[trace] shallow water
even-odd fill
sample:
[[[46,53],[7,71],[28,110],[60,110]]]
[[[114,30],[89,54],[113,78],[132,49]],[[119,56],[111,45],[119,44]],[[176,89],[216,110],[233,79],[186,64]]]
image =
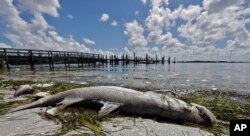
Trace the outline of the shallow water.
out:
[[[123,64],[115,65],[106,65],[91,67],[86,66],[82,68],[77,68],[77,65],[71,65],[71,69],[65,70],[64,65],[57,65],[54,71],[49,70],[48,66],[36,66],[36,71],[31,71],[28,66],[20,66],[11,68],[10,71],[4,71],[0,76],[9,79],[24,79],[28,80],[49,81],[71,82],[82,83],[86,82],[95,85],[114,85],[131,87],[147,89],[147,90],[154,89],[158,89],[181,88],[179,89],[205,88],[213,90],[222,89],[237,90],[237,91],[250,93],[250,63],[179,63],[170,65],[166,64],[148,64],[150,65],[143,64],[133,65],[135,64],[121,65]]]

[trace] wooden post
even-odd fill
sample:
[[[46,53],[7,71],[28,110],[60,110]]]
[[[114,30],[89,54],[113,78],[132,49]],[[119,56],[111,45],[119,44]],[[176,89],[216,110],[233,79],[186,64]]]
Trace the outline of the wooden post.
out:
[[[76,57],[77,59],[78,69],[80,66],[80,57],[78,52]]]
[[[126,53],[125,61],[126,59],[126,64],[130,63],[129,62],[128,55]]]
[[[29,57],[29,63],[32,71],[33,69],[34,71],[34,64],[33,57],[32,50],[30,50],[28,51]]]
[[[94,65],[96,65],[96,59],[94,53],[92,56],[93,60],[92,58],[93,64]]]
[[[87,54],[88,62],[88,66],[90,66],[90,56],[91,55]]]
[[[83,69],[83,54],[81,52],[81,66]]]
[[[65,67],[67,70],[67,64],[66,53],[64,51],[64,61]]]
[[[70,56],[68,51],[67,53],[67,58],[68,68],[70,68]]]
[[[108,60],[107,56],[106,54],[105,59],[106,65],[108,61]]]
[[[157,58],[158,59],[156,54],[156,64],[158,63],[157,60],[158,62]]]
[[[50,52],[51,62],[51,68],[54,69],[53,54],[51,50]]]
[[[137,59],[136,60],[135,51],[133,55],[134,60],[134,64],[135,63]]]
[[[9,64],[7,53],[6,48],[4,48],[5,61],[8,71],[10,69]]]
[[[51,63],[50,52],[48,50],[47,54],[48,52],[48,56],[49,66],[51,70]]]

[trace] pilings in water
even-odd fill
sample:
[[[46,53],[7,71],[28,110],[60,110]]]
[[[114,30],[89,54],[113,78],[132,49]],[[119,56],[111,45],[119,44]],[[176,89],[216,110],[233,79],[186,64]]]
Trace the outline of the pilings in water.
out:
[[[8,70],[10,68],[9,65],[9,63],[7,53],[6,48],[4,48],[4,54],[5,62]]]
[[[173,63],[176,63],[176,57],[174,57],[174,59]]]
[[[34,70],[34,61],[33,57],[32,50],[29,50],[28,53],[28,59],[30,66],[31,70]]]

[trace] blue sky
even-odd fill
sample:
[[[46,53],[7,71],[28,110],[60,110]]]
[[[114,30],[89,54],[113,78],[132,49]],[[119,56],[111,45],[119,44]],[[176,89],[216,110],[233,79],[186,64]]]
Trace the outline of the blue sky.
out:
[[[168,54],[168,56],[177,55],[186,58],[186,56],[198,56],[202,58],[216,59],[218,55],[225,59],[232,50],[235,59],[241,59],[250,54],[250,15],[249,0],[172,0],[101,0],[76,0],[72,1],[66,0],[1,0],[0,5],[0,47],[7,47],[22,48],[79,51],[109,54],[117,54],[137,52],[142,55],[148,54],[153,55],[157,54],[162,55]]]
[[[79,0],[73,1],[78,4],[72,4],[72,2],[67,0],[62,0],[61,3],[62,7],[59,11],[60,15],[63,15],[59,18],[49,18],[48,21],[54,26],[55,26],[59,33],[64,36],[68,36],[70,34],[74,36],[76,40],[82,41],[82,37],[87,37],[95,41],[96,45],[93,47],[90,46],[90,48],[95,48],[107,50],[113,48],[118,48],[123,49],[127,43],[127,39],[123,33],[124,27],[124,23],[132,20],[136,17],[135,12],[136,10],[141,11],[142,15],[146,16],[147,9],[140,1],[136,0],[132,0],[129,2],[120,0],[116,1],[112,0],[103,1],[91,0]],[[104,23],[99,21],[100,17],[103,13],[107,13],[110,17],[108,21]],[[116,27],[111,26],[110,23],[114,20],[118,21],[118,26]],[[66,18],[69,14],[73,16],[73,19]]]

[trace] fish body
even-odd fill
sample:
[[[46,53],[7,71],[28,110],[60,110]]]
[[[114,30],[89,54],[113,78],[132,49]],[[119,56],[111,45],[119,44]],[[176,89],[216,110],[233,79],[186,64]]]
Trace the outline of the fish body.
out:
[[[29,85],[22,85],[15,91],[14,96],[15,97],[16,97],[27,94],[33,93],[33,87]]]
[[[213,113],[204,107],[196,104],[188,104],[181,100],[170,97],[166,95],[162,95],[152,92],[141,92],[131,89],[121,87],[109,86],[97,86],[93,87],[89,87],[72,89],[64,92],[42,98],[32,103],[20,106],[11,110],[10,112],[13,112],[26,109],[38,107],[43,107],[60,105],[65,107],[80,102],[89,101],[104,104],[99,112],[99,116],[104,116],[113,111],[118,110],[122,112],[134,114],[139,115],[152,116],[174,121],[182,121],[194,123],[196,124],[213,125],[216,123],[216,119]]]

